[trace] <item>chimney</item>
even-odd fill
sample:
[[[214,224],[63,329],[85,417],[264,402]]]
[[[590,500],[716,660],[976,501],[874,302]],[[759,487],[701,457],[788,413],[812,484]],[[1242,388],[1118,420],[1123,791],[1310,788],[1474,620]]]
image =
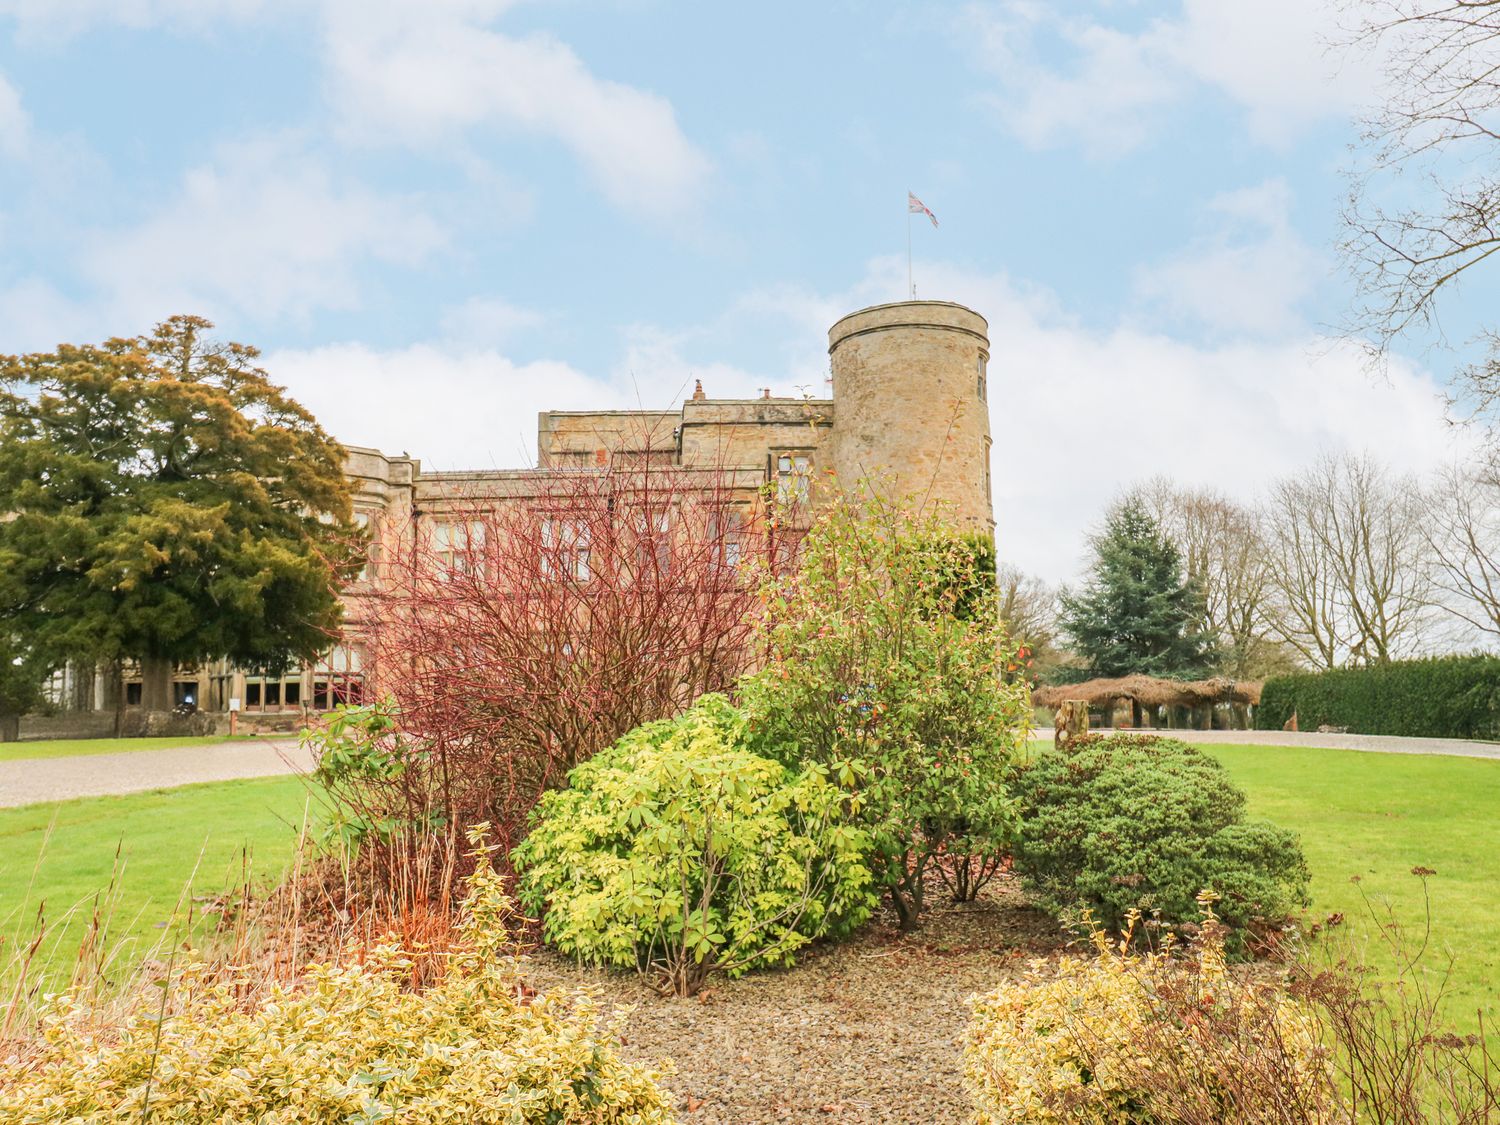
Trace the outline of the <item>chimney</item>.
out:
[[[762,399],[768,400],[772,398],[771,388],[768,387],[763,389]]]
[[[707,399],[704,391],[701,379],[695,380],[695,388],[691,398],[696,401]]]

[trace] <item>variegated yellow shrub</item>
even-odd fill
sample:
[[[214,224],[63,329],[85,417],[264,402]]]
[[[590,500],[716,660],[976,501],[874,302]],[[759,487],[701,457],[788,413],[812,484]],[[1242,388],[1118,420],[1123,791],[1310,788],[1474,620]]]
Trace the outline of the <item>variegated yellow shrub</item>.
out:
[[[665,1125],[673,1119],[652,1071],[621,1061],[614,1047],[619,1015],[605,1017],[587,995],[530,996],[508,951],[505,923],[510,911],[497,875],[483,864],[472,881],[461,940],[440,983],[420,993],[403,988],[409,962],[394,948],[380,949],[361,963],[315,966],[293,987],[277,988],[250,1006],[236,999],[234,983],[193,964],[169,978],[166,996],[142,997],[124,1026],[101,1032],[66,998],[58,1000],[36,1050],[0,1063],[0,1124],[9,1125],[49,1122],[337,1123],[458,1123],[480,1125]]]
[[[1201,940],[1185,952],[1170,948],[1143,954],[1130,952],[1130,938],[1114,944],[1096,929],[1094,956],[1033,961],[1016,979],[970,1001],[973,1014],[965,1049],[965,1073],[975,1105],[977,1125],[1163,1125],[1183,1121],[1214,1121],[1231,1125],[1285,1119],[1320,1125],[1348,1120],[1334,1088],[1330,1057],[1313,1012],[1279,990],[1231,975],[1224,962],[1224,931],[1209,912]]]

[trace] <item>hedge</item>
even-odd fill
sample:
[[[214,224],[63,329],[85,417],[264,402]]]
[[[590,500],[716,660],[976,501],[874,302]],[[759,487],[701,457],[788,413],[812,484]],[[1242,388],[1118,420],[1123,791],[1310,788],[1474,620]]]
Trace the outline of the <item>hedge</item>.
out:
[[[1362,734],[1473,739],[1500,739],[1500,656],[1470,655],[1407,661],[1367,667],[1274,677],[1266,681],[1256,715],[1257,729],[1282,729],[1295,712],[1300,730],[1309,731],[1326,724]]]

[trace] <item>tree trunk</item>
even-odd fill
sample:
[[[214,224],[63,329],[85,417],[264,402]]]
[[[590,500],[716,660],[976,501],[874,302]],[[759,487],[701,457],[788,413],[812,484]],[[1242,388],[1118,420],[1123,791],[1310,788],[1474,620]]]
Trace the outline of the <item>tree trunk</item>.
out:
[[[172,709],[171,688],[173,666],[171,661],[158,657],[143,657],[140,662],[142,677],[141,707],[146,711],[167,711]]]
[[[924,873],[920,868],[913,874],[908,867],[908,872],[905,878],[890,887],[892,903],[898,919],[898,930],[904,934],[918,929],[923,901]],[[925,859],[921,863],[925,867]]]
[[[1078,738],[1088,733],[1089,727],[1089,705],[1084,701],[1080,700],[1062,701],[1055,718],[1054,743],[1057,748],[1065,751],[1072,747]]]
[[[95,709],[95,679],[96,669],[92,663],[70,662],[69,671],[72,678],[71,687],[67,704],[68,709],[77,712],[89,712]]]
[[[1103,726],[1110,729],[1114,728],[1115,712],[1118,700],[1114,699],[1108,699],[1103,704],[1101,720]]]
[[[1131,709],[1131,718],[1132,728],[1138,730],[1144,727],[1144,718],[1142,706],[1138,700],[1133,699],[1130,701]]]
[[[0,714],[0,743],[17,741],[19,737],[19,725],[21,717],[17,712],[13,714]]]
[[[118,738],[122,737],[123,731],[125,703],[125,690],[123,672],[123,662],[117,659],[110,663],[108,680],[111,685],[110,691],[114,712],[114,722],[113,737]]]

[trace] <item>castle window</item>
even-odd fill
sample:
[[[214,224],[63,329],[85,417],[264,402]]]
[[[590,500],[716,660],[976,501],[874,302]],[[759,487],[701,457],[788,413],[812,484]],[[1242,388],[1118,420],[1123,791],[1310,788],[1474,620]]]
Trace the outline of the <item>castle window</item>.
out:
[[[589,525],[581,520],[546,516],[541,523],[542,569],[546,576],[565,576],[586,582],[590,576],[590,558],[591,538]]]
[[[808,498],[810,486],[810,462],[807,456],[788,454],[783,454],[778,457],[777,472],[777,497],[782,503],[793,504],[805,502]]]
[[[738,567],[743,556],[744,514],[739,508],[726,507],[715,514],[710,521],[709,535],[715,559],[721,569],[732,570]]]
[[[980,352],[977,359],[977,396],[982,401],[987,401],[987,360],[984,353]]]
[[[433,541],[433,550],[443,570],[451,574],[480,573],[484,538],[484,525],[478,521],[464,521],[457,523],[439,523],[434,526]]]
[[[375,539],[371,536],[366,539],[364,547],[365,554],[362,567],[353,581],[364,582],[368,580],[376,550]],[[369,512],[362,511],[354,513],[354,522],[357,528],[362,532],[368,533],[371,528],[371,516]]]
[[[653,567],[658,574],[665,574],[670,570],[671,554],[671,542],[669,536],[669,517],[666,511],[656,513],[636,512],[634,519],[634,529],[636,540],[637,572],[642,574],[651,572]]]

